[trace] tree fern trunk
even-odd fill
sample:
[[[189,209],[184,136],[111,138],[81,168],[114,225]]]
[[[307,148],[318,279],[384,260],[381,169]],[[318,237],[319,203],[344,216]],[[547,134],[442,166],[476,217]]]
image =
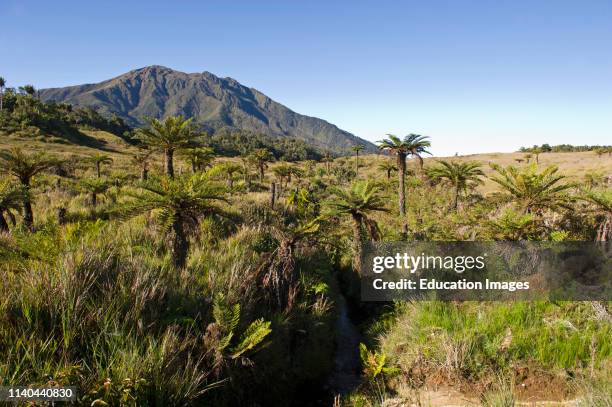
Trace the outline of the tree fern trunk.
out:
[[[66,222],[66,208],[62,207],[58,207],[57,210],[57,214],[58,224],[60,225],[64,225]]]
[[[169,177],[173,178],[174,176],[173,157],[174,151],[173,149],[166,149],[165,152],[165,161],[166,173]]]
[[[185,267],[188,250],[188,243],[183,226],[181,217],[177,214],[174,221],[172,226],[174,234],[174,237],[172,251],[172,258],[173,264],[177,269],[181,269]]]
[[[24,215],[23,219],[25,227],[31,231],[33,230],[33,225],[34,221],[33,216],[33,211],[30,199],[28,197],[23,203],[23,207]]]
[[[4,215],[1,211],[0,214],[0,232],[8,233],[9,231],[9,226],[5,218],[4,219]]]
[[[458,185],[455,189],[454,198],[454,202],[453,207],[456,212],[458,209],[458,204],[459,192],[459,188]]]
[[[424,165],[424,162],[422,157],[418,154],[416,154],[417,160],[418,158],[419,168],[419,174],[422,178],[424,175],[423,169]]]
[[[353,262],[353,268],[355,272],[359,275],[361,274],[361,267],[362,245],[361,226],[362,220],[361,216],[357,215],[352,215],[353,246],[354,255]]]
[[[399,209],[400,215],[405,215],[406,211],[405,204],[405,183],[406,161],[406,156],[402,153],[398,153],[397,156],[399,180],[399,192],[398,190],[399,198]]]
[[[272,208],[276,207],[275,206],[276,196],[276,183],[272,182],[270,192],[270,203]]]

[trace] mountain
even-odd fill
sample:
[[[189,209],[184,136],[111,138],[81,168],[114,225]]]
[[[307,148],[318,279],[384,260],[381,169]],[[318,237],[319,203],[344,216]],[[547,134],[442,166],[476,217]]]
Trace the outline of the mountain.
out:
[[[145,125],[145,118],[152,117],[159,118],[181,114],[193,118],[195,123],[207,129],[212,129],[226,126],[276,136],[300,139],[316,147],[332,150],[337,153],[348,153],[352,145],[363,144],[369,152],[375,152],[375,145],[353,135],[324,120],[299,114],[272,99],[255,89],[244,86],[232,78],[220,78],[208,72],[188,74],[160,66],[150,66],[125,73],[115,78],[98,83],[40,90],[40,100],[64,102],[83,107],[91,107],[105,115],[115,114],[132,126],[139,127]]]

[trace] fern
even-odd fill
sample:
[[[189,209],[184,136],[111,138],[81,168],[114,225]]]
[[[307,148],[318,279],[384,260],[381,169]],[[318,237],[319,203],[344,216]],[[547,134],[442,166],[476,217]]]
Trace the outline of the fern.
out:
[[[240,338],[239,343],[230,350],[232,359],[236,359],[246,352],[252,349],[261,343],[266,336],[272,331],[270,327],[271,323],[260,318],[251,323],[247,329],[243,333]]]
[[[231,308],[226,305],[222,303],[222,297],[215,300],[213,307],[213,317],[215,321],[221,328],[225,332],[230,332],[234,331],[237,326],[239,322],[240,316],[240,304],[234,304]]]
[[[375,351],[369,351],[364,343],[360,343],[359,348],[364,374],[368,381],[374,381],[379,375],[384,374],[390,375],[398,373],[399,369],[386,365],[387,363],[386,355],[384,353]]]

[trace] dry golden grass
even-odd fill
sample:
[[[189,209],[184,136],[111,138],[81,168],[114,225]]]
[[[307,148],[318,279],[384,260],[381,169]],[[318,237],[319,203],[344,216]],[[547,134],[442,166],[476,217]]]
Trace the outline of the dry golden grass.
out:
[[[539,167],[545,167],[553,165],[558,167],[560,173],[567,176],[571,182],[584,182],[584,176],[588,173],[596,173],[602,176],[612,176],[612,158],[605,154],[599,157],[593,152],[580,152],[578,153],[544,153],[539,156]],[[477,154],[454,157],[445,157],[425,158],[425,167],[433,166],[439,160],[457,161],[461,162],[472,161],[481,162],[483,170],[488,177],[494,173],[489,164],[495,163],[504,166],[513,165],[519,167],[529,165],[525,159],[526,153],[516,153],[497,153]],[[383,172],[378,169],[378,165],[387,159],[395,162],[395,158],[383,155],[368,155],[360,158],[360,176],[374,178],[384,176]],[[496,184],[487,178],[484,185],[480,188],[481,192],[488,193],[497,189]],[[413,158],[408,161],[408,169],[416,170],[416,162]],[[530,163],[535,162],[535,155],[530,159]],[[519,162],[516,160],[524,160]]]

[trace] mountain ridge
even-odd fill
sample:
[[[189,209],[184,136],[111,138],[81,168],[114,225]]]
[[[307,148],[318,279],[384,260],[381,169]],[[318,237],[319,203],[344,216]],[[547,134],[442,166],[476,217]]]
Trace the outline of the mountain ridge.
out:
[[[211,131],[225,126],[274,136],[300,139],[318,148],[331,150],[336,153],[348,153],[353,145],[362,144],[368,152],[374,152],[376,148],[373,144],[337,127],[325,120],[300,114],[277,102],[255,88],[245,86],[232,77],[221,78],[207,71],[199,73],[184,73],[157,64],[133,70],[105,81],[58,88],[41,89],[39,94],[42,101],[66,102],[80,107],[91,107],[106,115],[117,115],[130,125],[136,127],[144,126],[146,117],[160,118],[180,114],[193,118],[195,123]]]

